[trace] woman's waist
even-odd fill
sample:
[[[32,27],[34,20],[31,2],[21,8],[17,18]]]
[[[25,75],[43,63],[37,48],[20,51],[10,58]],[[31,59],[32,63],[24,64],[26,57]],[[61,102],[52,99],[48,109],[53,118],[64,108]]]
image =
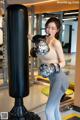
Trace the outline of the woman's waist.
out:
[[[57,64],[58,62],[58,60],[46,60],[42,59],[41,62],[41,63],[48,64],[46,65],[53,63],[53,64]]]

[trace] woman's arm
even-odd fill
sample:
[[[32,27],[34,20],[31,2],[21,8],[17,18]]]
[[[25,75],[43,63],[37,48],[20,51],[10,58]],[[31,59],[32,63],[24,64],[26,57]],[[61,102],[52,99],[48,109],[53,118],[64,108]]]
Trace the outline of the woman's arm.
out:
[[[56,40],[54,45],[55,47],[55,49],[57,53],[59,61],[60,68],[64,67],[65,65],[65,59],[63,51],[62,46],[59,40]]]

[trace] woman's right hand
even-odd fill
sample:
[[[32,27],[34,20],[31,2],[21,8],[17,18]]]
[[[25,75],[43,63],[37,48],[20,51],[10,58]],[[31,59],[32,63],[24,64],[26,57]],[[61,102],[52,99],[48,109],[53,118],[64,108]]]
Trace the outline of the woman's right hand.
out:
[[[32,40],[33,36],[32,34],[28,34],[27,36],[29,40]]]

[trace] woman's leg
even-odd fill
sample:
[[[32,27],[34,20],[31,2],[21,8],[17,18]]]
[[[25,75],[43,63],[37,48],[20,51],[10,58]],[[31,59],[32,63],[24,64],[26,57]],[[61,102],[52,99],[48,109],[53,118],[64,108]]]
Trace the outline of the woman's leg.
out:
[[[45,108],[46,120],[49,120],[49,119],[52,120],[52,119],[55,120],[55,117],[54,117],[55,116],[53,110],[51,111],[51,109],[50,106],[48,107],[48,102],[47,102],[46,109]],[[49,96],[50,96],[53,86],[54,81],[53,81],[53,75],[49,76],[49,79],[50,79],[50,90],[49,90]],[[48,97],[48,101],[49,101],[50,97]],[[55,108],[55,107],[54,107]],[[50,109],[50,110],[49,109]],[[52,112],[52,113],[51,112]],[[51,114],[51,115],[50,115]],[[53,114],[53,115],[52,114]],[[52,118],[51,118],[52,117]]]
[[[59,109],[60,101],[60,100],[63,95],[65,91],[65,90],[62,89],[63,84],[63,80],[66,79],[66,77],[61,73],[57,74],[56,73],[55,77],[53,76],[51,76],[50,80],[51,79],[50,83],[51,85],[50,89],[51,89],[50,93],[46,107],[45,111],[47,120],[61,120],[61,117]],[[53,83],[52,81],[53,78]],[[63,78],[64,76],[64,79]]]
[[[54,114],[56,120],[62,120],[60,110],[60,102],[57,106],[56,104],[56,108]]]
[[[59,108],[60,100],[63,94],[64,94],[60,88],[58,87],[58,83],[55,82],[53,85],[52,89],[51,90],[49,98],[46,106],[46,111],[45,109],[47,120],[61,120],[60,111],[59,113]],[[57,113],[54,112],[57,110]],[[56,116],[56,114],[57,114],[57,115]]]

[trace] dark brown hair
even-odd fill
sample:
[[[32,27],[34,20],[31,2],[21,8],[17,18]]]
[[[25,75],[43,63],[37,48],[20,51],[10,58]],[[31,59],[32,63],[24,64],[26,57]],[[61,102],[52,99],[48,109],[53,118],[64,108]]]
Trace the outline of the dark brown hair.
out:
[[[45,25],[45,28],[47,28],[48,24],[52,22],[54,22],[55,23],[58,30],[58,31],[55,36],[58,40],[59,36],[59,34],[61,26],[60,20],[59,19],[55,17],[51,17],[50,20],[49,18]]]

